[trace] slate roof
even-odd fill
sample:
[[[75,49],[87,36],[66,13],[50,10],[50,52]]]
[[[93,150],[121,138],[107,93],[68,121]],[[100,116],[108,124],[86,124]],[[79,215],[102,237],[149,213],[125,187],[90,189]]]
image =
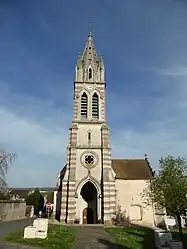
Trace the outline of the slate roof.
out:
[[[133,180],[141,180],[139,179],[146,180],[151,179],[153,176],[153,172],[147,160],[143,159],[112,159],[112,167],[116,175],[116,179]]]

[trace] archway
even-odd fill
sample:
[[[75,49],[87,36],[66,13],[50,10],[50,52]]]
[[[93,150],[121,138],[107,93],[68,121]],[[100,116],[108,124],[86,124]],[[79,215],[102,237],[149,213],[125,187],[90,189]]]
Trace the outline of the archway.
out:
[[[98,201],[97,200],[97,195],[98,197],[97,191],[94,185],[89,180],[88,182],[84,184],[81,190],[81,194],[83,199],[87,202],[87,208],[84,209],[82,214],[83,218],[83,224],[96,224],[97,222],[98,216],[97,209],[97,205]]]

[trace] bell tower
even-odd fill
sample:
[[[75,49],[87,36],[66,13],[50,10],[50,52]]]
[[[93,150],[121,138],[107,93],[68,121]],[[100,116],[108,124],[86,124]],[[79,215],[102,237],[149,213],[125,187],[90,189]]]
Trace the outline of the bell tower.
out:
[[[102,57],[98,56],[93,41],[92,35],[90,32],[88,37],[83,53],[79,55],[76,67],[74,87],[74,112],[73,119],[70,130],[70,136],[67,151],[67,162],[66,169],[62,184],[62,192],[61,219],[68,223],[72,223],[78,219],[80,224],[87,223],[97,223],[99,219],[102,223],[110,223],[116,205],[115,178],[113,174],[111,163],[111,153],[109,129],[106,119],[106,111],[105,107],[106,97],[105,69]]]
[[[74,120],[91,121],[105,121],[105,72],[103,60],[101,56],[97,56],[96,50],[94,46],[92,37],[91,33],[89,33],[87,42],[83,53],[79,55],[76,67],[76,73],[74,87],[75,87],[74,96]]]

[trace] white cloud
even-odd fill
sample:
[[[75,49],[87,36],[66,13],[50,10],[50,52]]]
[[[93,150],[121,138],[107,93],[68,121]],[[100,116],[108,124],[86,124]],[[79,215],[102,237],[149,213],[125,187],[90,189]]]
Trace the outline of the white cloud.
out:
[[[162,69],[155,67],[148,68],[144,68],[141,70],[151,71],[162,75],[169,76],[186,76],[187,74],[187,67],[180,65],[181,66],[170,68],[166,68]]]
[[[24,99],[23,96],[19,98],[9,91],[9,103],[1,103],[0,108],[0,115],[1,119],[0,126],[0,146],[6,149],[17,153],[18,157],[10,170],[8,177],[9,184],[12,186],[51,186],[56,184],[56,176],[66,161],[66,150],[69,132],[69,127],[73,110],[58,110],[54,105],[52,101],[47,102],[35,99]],[[144,115],[139,122],[143,121],[143,125],[147,125],[145,129],[139,127],[138,123],[131,128],[127,122],[126,116],[133,110],[130,122],[133,123],[137,114],[133,102],[134,98],[129,96],[129,99],[121,98],[114,94],[114,99],[110,99],[115,106],[119,110],[114,121],[109,123],[111,130],[112,154],[114,158],[144,158],[144,154],[148,154],[149,159],[154,169],[157,168],[158,161],[161,156],[166,156],[169,154],[186,157],[187,139],[186,125],[187,121],[186,110],[186,99],[187,89],[185,84],[179,83],[171,96],[170,94],[158,99],[150,98],[139,110]],[[115,110],[110,108],[107,111],[110,117]],[[153,112],[153,116],[147,115],[147,112]],[[118,130],[115,126],[122,122]],[[125,116],[121,119],[121,112]],[[148,108],[144,110],[146,103]],[[11,99],[16,101],[14,104]]]
[[[63,167],[66,160],[66,150],[68,139],[68,126],[70,122],[70,114],[56,108],[51,101],[47,102],[35,99],[27,98],[24,99],[24,95],[19,98],[15,97],[13,93],[9,92],[9,95],[6,95],[9,100],[9,104],[0,104],[0,115],[1,119],[0,126],[0,147],[12,152],[15,152],[18,156],[17,158],[11,167],[8,176],[8,181],[10,186],[51,186],[56,184],[56,176]]]
[[[62,153],[62,148],[63,138],[66,132],[62,126],[60,129],[59,124],[52,123],[54,124],[51,126],[35,121],[26,117],[22,117],[10,112],[8,112],[4,109],[0,107],[0,113],[1,121],[0,125],[1,135],[1,143],[6,143],[11,144],[11,146],[17,150],[26,149],[32,153],[39,154],[45,154],[59,157]]]
[[[142,119],[138,121],[145,126],[145,129],[139,127],[139,125],[136,119],[137,112],[130,107],[134,107],[133,100],[133,96],[129,97],[128,102],[124,99],[119,102],[119,98],[113,99],[113,101],[118,108],[122,107],[119,115],[119,120],[122,112],[124,115],[123,124],[120,129],[120,130],[112,132],[113,157],[128,158],[143,158],[144,154],[148,154],[150,162],[151,162],[154,169],[157,169],[158,162],[161,157],[164,157],[170,154],[174,156],[181,156],[187,158],[187,131],[186,127],[187,121],[187,103],[186,99],[187,93],[186,77],[179,77],[182,75],[184,76],[187,71],[184,67],[179,66],[174,70],[164,70],[148,69],[151,71],[155,71],[161,74],[157,83],[157,85],[161,85],[166,91],[162,92],[163,96],[153,96],[146,100],[146,97],[136,96],[139,101],[139,109],[136,110],[142,113]],[[131,124],[135,119],[136,124],[131,128],[126,124],[130,121],[125,118],[127,113],[132,110],[133,110]],[[173,80],[169,81],[164,80],[166,74],[169,75],[175,76]],[[154,85],[150,85],[150,88],[154,88]],[[128,108],[127,112],[124,107]],[[153,79],[154,75],[152,75]]]
[[[136,130],[125,129],[118,132],[114,132],[112,139],[113,151],[113,157],[128,158],[144,158],[144,154],[148,154],[149,159],[154,169],[157,169],[158,164],[158,160],[162,157],[164,157],[170,154],[174,156],[181,156],[186,157],[187,140],[186,129],[186,123],[181,122],[181,117],[173,122],[167,122],[167,120],[163,120],[163,122],[159,122],[151,123],[150,121],[150,130],[148,131],[140,132]],[[187,118],[184,119],[187,121]]]
[[[186,125],[187,121],[186,112],[187,103],[186,98],[187,94],[186,79],[187,71],[186,50],[186,35],[184,31],[186,26],[186,5],[177,1],[161,1],[146,1],[145,5],[138,1],[126,1],[124,9],[124,1],[112,8],[118,15],[117,22],[110,18],[111,24],[102,12],[100,19],[96,17],[98,22],[106,23],[105,34],[101,28],[98,40],[103,47],[109,66],[106,67],[108,78],[113,77],[114,82],[111,82],[111,91],[116,97],[110,99],[110,107],[107,111],[109,117],[111,130],[112,152],[113,157],[128,158],[143,158],[146,152],[154,168],[161,156],[173,155],[186,157],[187,139]],[[49,57],[44,57],[39,53],[42,49],[35,49],[32,42],[32,49],[29,53],[17,33],[18,42],[16,47],[11,25],[7,25],[6,33],[9,35],[2,40],[2,76],[6,71],[12,77],[11,82],[18,91],[26,81],[28,88],[33,88],[42,95],[41,99],[33,98],[15,94],[1,84],[0,113],[0,146],[17,153],[18,157],[16,162],[12,165],[8,177],[10,185],[19,186],[48,186],[55,185],[56,175],[63,166],[66,159],[66,149],[69,132],[69,127],[73,110],[65,107],[60,109],[56,107],[51,99],[67,101],[71,102],[72,86],[69,75],[62,80],[62,63],[67,63],[71,57],[72,47],[69,47],[71,51],[70,56],[68,46],[64,46],[69,59],[65,58],[62,62],[55,60],[55,64]],[[49,19],[42,19],[41,14],[37,17],[43,20],[40,24],[43,31],[50,34],[45,40],[49,51],[63,55],[61,50],[62,42],[58,47],[59,35],[63,30],[55,28],[61,21],[56,22],[52,31]],[[149,71],[154,74],[149,78],[145,79],[134,72],[134,77],[129,79],[129,68],[139,68],[139,64],[143,67],[147,65],[154,65],[143,69],[145,74]],[[60,75],[53,73],[52,67],[56,67],[58,62]],[[81,37],[72,35],[72,41],[80,42]],[[154,89],[151,94],[146,96],[144,92]],[[119,15],[119,8],[123,13],[126,9],[126,15]],[[47,94],[49,101],[41,100]],[[119,94],[115,92],[116,88],[120,89]],[[115,34],[111,36],[111,28]],[[55,13],[57,8],[53,5]],[[19,87],[15,86],[20,81]],[[16,68],[17,63],[21,65]],[[74,50],[78,49],[73,45]],[[78,29],[77,34],[81,33]],[[55,42],[50,43],[51,39]]]

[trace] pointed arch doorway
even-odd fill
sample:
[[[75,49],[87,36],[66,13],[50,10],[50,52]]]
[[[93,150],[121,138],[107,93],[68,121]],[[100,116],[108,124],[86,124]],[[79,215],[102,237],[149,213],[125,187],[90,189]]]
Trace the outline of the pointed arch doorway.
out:
[[[96,224],[98,219],[98,212],[97,208],[98,200],[97,201],[98,196],[96,187],[89,181],[83,185],[83,186],[80,193],[82,197],[87,203],[87,207],[83,209],[82,216],[83,225],[84,224]]]

